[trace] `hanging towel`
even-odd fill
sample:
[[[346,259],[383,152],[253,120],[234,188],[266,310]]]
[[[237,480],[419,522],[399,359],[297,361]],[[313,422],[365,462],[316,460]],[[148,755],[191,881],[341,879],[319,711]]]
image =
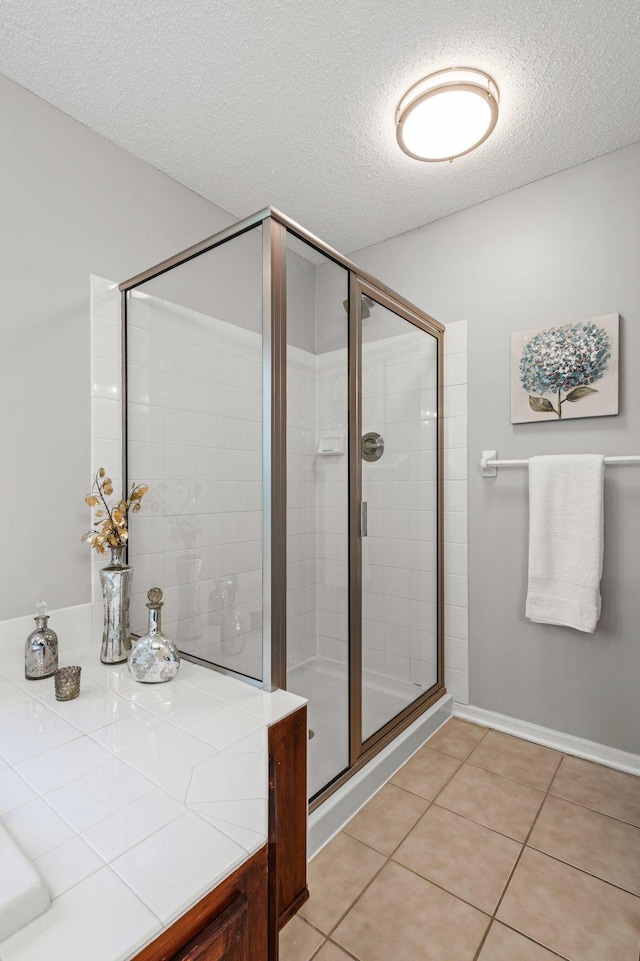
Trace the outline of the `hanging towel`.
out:
[[[526,617],[535,622],[567,626],[589,633],[594,632],[601,610],[600,584],[603,559],[603,499],[604,455],[580,455],[536,456],[529,460],[529,572]]]

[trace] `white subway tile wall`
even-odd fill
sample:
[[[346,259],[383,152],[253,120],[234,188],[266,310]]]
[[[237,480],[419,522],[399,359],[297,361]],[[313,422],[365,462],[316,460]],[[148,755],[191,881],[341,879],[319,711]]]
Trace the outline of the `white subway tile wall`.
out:
[[[132,483],[147,482],[151,488],[140,515],[132,519],[130,561],[138,575],[134,581],[131,616],[133,630],[140,632],[146,623],[146,594],[151,576],[165,589],[164,628],[183,651],[260,679],[262,660],[262,335],[150,295],[138,296],[134,290],[128,309],[128,372],[132,422],[130,426],[129,476]]]
[[[363,431],[376,430],[384,435],[388,447],[382,462],[363,463],[364,500],[368,502],[369,536],[365,542],[363,573],[363,669],[396,681],[428,686],[436,680],[435,592],[436,540],[435,486],[436,482],[435,434],[436,394],[434,341],[417,333],[363,344]],[[467,415],[466,403],[467,325],[465,321],[448,325],[445,337],[444,375],[445,389],[445,597],[445,684],[456,700],[468,704]],[[346,500],[340,513],[335,507],[346,492],[347,460],[345,456],[316,458],[318,513],[317,655],[346,662],[348,657],[347,534]],[[317,435],[346,433],[346,350],[317,355]],[[307,644],[307,658],[315,654],[312,644]]]
[[[437,340],[386,311],[383,320],[390,336],[363,344],[363,433],[373,431],[382,435],[385,446],[381,460],[363,463],[363,499],[368,504],[368,536],[363,542],[363,660],[365,668],[385,676],[385,686],[396,694],[398,711],[437,681]],[[364,737],[373,735],[380,722],[374,711],[368,711],[366,703],[363,717]]]
[[[128,309],[129,483],[149,483],[150,489],[139,515],[132,518],[129,560],[134,569],[131,621],[133,631],[143,633],[147,621],[146,594],[151,585],[164,588],[164,629],[184,651],[260,679],[262,667],[262,335],[149,295],[134,292]],[[114,491],[121,489],[121,456],[120,295],[115,284],[92,276],[92,470],[103,465],[114,479]],[[93,558],[93,596],[97,639],[100,629],[101,590],[98,573],[105,559]]]
[[[288,344],[287,353],[287,660],[288,667],[294,667],[317,654],[317,596],[318,550],[321,539],[316,514],[316,466],[315,462],[316,424],[316,355]]]
[[[348,361],[346,348],[319,353],[316,359],[317,437],[315,443],[316,449],[335,446],[345,452],[337,454],[316,454],[315,459],[318,545],[317,606],[318,629],[317,640],[317,652],[319,656],[344,663],[348,661],[348,587],[349,581],[348,558]]]

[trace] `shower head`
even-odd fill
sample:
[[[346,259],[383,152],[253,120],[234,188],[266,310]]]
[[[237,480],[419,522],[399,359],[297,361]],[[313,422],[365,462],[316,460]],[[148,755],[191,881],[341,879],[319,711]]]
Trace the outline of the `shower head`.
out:
[[[369,318],[371,309],[375,306],[375,301],[366,295],[362,295],[361,318],[365,319]],[[347,316],[349,312],[349,303],[347,299],[342,303]]]

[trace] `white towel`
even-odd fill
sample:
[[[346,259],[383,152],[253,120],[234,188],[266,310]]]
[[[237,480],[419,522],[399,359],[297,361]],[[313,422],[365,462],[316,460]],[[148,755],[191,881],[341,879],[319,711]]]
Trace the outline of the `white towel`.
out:
[[[589,633],[594,632],[601,610],[600,584],[603,558],[603,499],[604,455],[586,455],[533,456],[529,462],[529,573],[526,617],[536,622],[567,626]]]

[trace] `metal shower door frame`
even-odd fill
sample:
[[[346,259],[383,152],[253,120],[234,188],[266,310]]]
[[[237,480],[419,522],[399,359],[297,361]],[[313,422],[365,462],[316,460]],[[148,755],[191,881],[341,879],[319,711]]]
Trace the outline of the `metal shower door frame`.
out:
[[[351,428],[349,434],[350,518],[349,552],[350,588],[349,639],[350,730],[350,773],[368,760],[422,713],[444,693],[444,580],[443,533],[443,455],[444,441],[443,400],[443,327],[415,307],[411,308],[372,282],[353,272],[350,279],[349,314],[349,407]],[[369,737],[362,740],[362,532],[361,528],[362,504],[362,302],[363,296],[369,298],[437,340],[437,388],[438,406],[437,429],[437,605],[438,628],[437,649],[438,670],[436,683]]]
[[[261,686],[267,690],[286,688],[287,648],[286,602],[287,540],[287,468],[286,385],[287,353],[286,242],[287,231],[348,271],[349,290],[348,333],[349,402],[349,766],[312,799],[311,811],[445,693],[444,678],[443,433],[443,346],[444,326],[275,208],[269,206],[119,284],[122,296],[123,478],[127,484],[128,434],[127,409],[127,294],[135,288],[261,225],[262,229],[263,337],[263,672]],[[362,474],[361,455],[362,409],[361,307],[363,294],[438,340],[438,386],[437,459],[438,681],[367,740],[362,741],[362,549],[360,523],[362,496]],[[253,680],[216,664],[217,669],[249,681]]]

